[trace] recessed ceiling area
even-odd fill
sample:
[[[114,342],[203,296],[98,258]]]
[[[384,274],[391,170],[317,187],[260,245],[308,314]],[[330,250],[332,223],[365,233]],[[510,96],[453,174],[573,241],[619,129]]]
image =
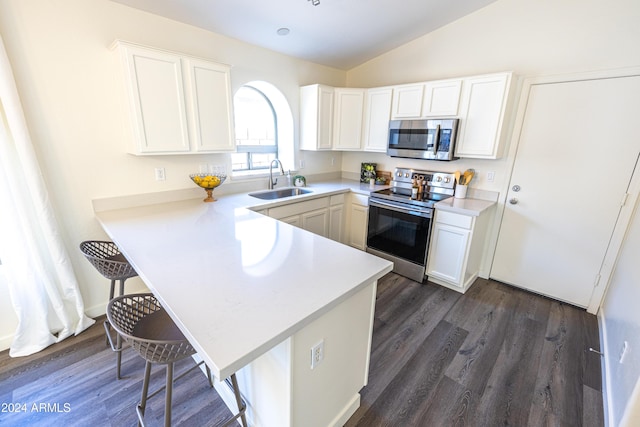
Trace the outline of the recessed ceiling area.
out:
[[[271,0],[267,1],[241,0],[111,0],[118,3],[142,10],[298,58],[344,70],[350,69],[412,40],[424,35],[492,3],[497,0],[321,0],[314,6],[310,0]],[[285,36],[277,33],[282,27],[290,31]]]

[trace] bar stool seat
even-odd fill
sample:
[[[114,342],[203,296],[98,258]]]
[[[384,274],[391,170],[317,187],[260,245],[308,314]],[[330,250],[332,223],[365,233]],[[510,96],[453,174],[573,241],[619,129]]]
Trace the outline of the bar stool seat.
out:
[[[122,295],[111,300],[107,307],[107,316],[108,320],[119,335],[146,360],[141,400],[136,409],[140,425],[144,425],[144,413],[147,400],[163,389],[159,389],[150,395],[148,393],[151,366],[154,363],[166,365],[165,406],[165,426],[171,426],[171,406],[173,378],[173,367],[175,362],[195,354],[195,350],[156,299],[153,294],[147,293],[138,294]],[[224,422],[223,426],[228,426],[240,417],[243,427],[247,426],[245,417],[246,405],[240,394],[235,374],[232,374],[226,382],[234,393],[239,412]],[[210,386],[213,386],[209,368],[205,364]]]
[[[139,275],[112,241],[90,240],[88,241],[83,241],[79,246],[82,253],[87,259],[103,276],[111,281],[110,288],[109,300],[113,299],[115,295],[115,287],[116,281],[119,281],[119,295],[123,295],[125,282],[129,278]],[[108,342],[114,352],[116,352],[116,378],[120,380],[122,344],[120,336],[116,336],[116,342],[114,345],[111,335],[109,322],[105,320],[104,327]]]

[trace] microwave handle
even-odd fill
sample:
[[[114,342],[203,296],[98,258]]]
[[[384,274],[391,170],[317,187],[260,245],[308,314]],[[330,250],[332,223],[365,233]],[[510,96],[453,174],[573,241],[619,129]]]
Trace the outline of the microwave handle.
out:
[[[439,141],[440,139],[440,132],[441,126],[438,124],[436,128],[436,129],[433,146],[433,152],[434,156],[437,154]]]

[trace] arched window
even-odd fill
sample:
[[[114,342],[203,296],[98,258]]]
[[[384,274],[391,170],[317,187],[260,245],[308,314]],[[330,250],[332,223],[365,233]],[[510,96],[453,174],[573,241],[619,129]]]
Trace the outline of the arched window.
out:
[[[243,171],[269,168],[270,162],[277,157],[278,151],[276,125],[276,114],[270,101],[262,92],[250,86],[242,86],[235,95],[234,103],[236,148],[237,152],[232,155],[232,171]]]
[[[232,171],[238,175],[247,175],[263,172],[268,169],[271,161],[277,158],[281,161],[286,169],[293,169],[293,120],[290,108],[283,94],[274,86],[266,82],[255,81],[246,84],[239,88],[234,97],[234,112],[236,147],[236,153],[232,153]]]

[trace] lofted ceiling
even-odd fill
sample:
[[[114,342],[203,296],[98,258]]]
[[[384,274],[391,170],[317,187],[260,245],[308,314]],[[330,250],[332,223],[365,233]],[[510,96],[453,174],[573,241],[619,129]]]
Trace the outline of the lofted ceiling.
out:
[[[235,0],[111,0],[116,2],[198,27],[291,56],[340,69],[347,70],[456,20],[497,0]],[[278,35],[279,28],[289,29],[288,35]],[[314,6],[312,1],[320,3]]]

